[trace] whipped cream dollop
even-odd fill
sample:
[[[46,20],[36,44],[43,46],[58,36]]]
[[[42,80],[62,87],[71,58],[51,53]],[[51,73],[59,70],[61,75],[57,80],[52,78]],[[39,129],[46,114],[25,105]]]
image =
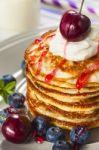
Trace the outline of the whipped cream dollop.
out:
[[[80,61],[85,60],[94,56],[98,53],[99,53],[98,49],[99,39],[99,31],[96,27],[92,27],[92,28],[88,36],[83,39],[83,40],[75,42],[68,42],[61,34],[59,29],[57,29],[57,30],[54,37],[51,40],[49,44],[49,48],[50,50],[53,54],[61,56],[67,59],[67,60],[74,61]]]

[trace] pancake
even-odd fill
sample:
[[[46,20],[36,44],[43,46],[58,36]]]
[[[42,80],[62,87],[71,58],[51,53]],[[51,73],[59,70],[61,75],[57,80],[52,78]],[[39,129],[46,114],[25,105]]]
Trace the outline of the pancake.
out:
[[[83,126],[84,126],[90,129],[90,128],[94,128],[99,126],[99,119],[95,119],[92,121],[78,122],[78,124],[75,120],[75,122],[71,122],[64,120],[64,118],[60,120],[60,119],[61,118],[57,117],[59,113],[57,113],[57,111],[52,112],[52,109],[49,109],[49,107],[45,107],[43,106],[42,108],[42,104],[38,103],[39,102],[34,103],[34,101],[31,102],[27,97],[28,101],[28,105],[30,112],[33,116],[33,117],[38,116],[38,115],[43,116],[50,120],[51,123],[55,125],[64,128],[62,129],[66,129],[70,130],[75,127],[80,125]],[[89,120],[91,119],[86,119]]]
[[[38,63],[42,58],[42,63],[39,65],[42,65],[42,69],[38,77],[40,80],[44,81],[45,75],[51,72],[58,67],[58,69],[51,83],[57,84],[59,85],[60,83],[65,86],[74,86],[75,88],[75,83],[78,78],[84,69],[87,68],[88,65],[94,62],[99,58],[99,54],[91,58],[84,61],[74,62],[66,60],[65,61],[62,57],[54,55],[49,51],[48,43],[50,42],[48,37],[49,37],[53,34],[55,34],[51,31],[42,36],[41,40],[42,40],[41,44],[35,44],[35,42],[31,45],[30,49],[27,49],[25,53],[25,59],[28,64],[29,71],[31,71],[32,75],[35,76],[37,75],[38,67]],[[99,70],[98,70],[94,72],[93,73],[89,81],[87,86],[93,87],[95,86],[99,86],[99,81],[97,82],[93,81],[92,79],[97,77],[98,79],[99,77]],[[43,56],[42,54],[43,52]],[[42,56],[44,57],[41,57]]]
[[[65,129],[71,130],[73,128],[79,125],[81,126],[85,126],[88,128],[94,128],[99,126],[99,69],[93,71],[88,81],[85,86],[78,90],[76,86],[76,83],[81,74],[92,64],[97,60],[99,59],[99,54],[95,55],[95,56],[83,61],[74,62],[72,61],[67,60],[60,56],[56,55],[49,51],[49,43],[51,39],[55,34],[55,29],[54,31],[50,31],[41,36],[41,39],[35,40],[27,50],[26,49],[25,56],[26,67],[27,89],[27,102],[30,113],[34,116],[38,115],[42,115],[50,120],[52,124],[56,125]]]
[[[69,101],[67,102],[61,101],[57,99],[57,100],[52,97],[45,94],[39,91],[36,87],[32,86],[28,83],[29,89],[28,87],[29,94],[30,92],[30,96],[31,100],[36,94],[36,98],[40,100],[41,102],[45,102],[51,105],[56,106],[61,109],[69,111],[73,112],[71,111],[78,111],[76,112],[81,111],[79,112],[84,111],[89,114],[89,113],[95,109],[97,110],[99,107],[99,97],[92,98],[84,100],[79,101],[81,100],[74,102],[76,101]]]
[[[61,90],[62,91],[57,91],[54,85],[52,89],[51,88],[49,89],[47,88],[48,84],[46,84],[46,87],[41,86],[41,85],[36,82],[36,79],[33,78],[33,80],[30,74],[29,76],[27,73],[28,80],[29,78],[30,80],[38,90],[39,91],[43,92],[41,93],[46,93],[46,95],[50,96],[56,99],[57,101],[57,99],[64,102],[68,102],[72,101],[72,103],[75,99],[75,102],[80,100],[90,98],[96,96],[98,96],[99,94],[99,90],[94,91],[93,93],[89,87],[89,91],[87,87],[87,92],[86,90],[82,90],[85,91],[81,93],[80,91],[79,94],[77,89],[69,89],[69,93],[67,89],[65,89],[65,93]],[[73,90],[76,92],[72,93],[72,91]],[[52,88],[52,85],[51,86]]]
[[[35,80],[35,78],[32,78],[34,77],[30,74],[31,75],[27,74],[28,78],[30,78],[31,82],[35,81],[35,82],[36,85],[39,86],[46,88],[47,90],[51,90],[49,89],[54,90],[55,90],[59,92],[67,93],[72,94],[77,94],[78,93],[78,89],[74,88],[65,88],[57,86],[54,85],[54,86],[51,84],[46,84],[46,83],[41,81],[37,79]],[[95,87],[86,87],[81,89],[80,92],[81,93],[87,93],[99,91],[99,86]]]

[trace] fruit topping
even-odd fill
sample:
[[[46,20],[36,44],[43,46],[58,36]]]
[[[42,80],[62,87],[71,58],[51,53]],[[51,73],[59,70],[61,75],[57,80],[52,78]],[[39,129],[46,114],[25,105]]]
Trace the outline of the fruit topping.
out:
[[[87,84],[90,77],[93,72],[99,69],[99,59],[98,59],[93,63],[89,64],[86,69],[82,72],[76,83],[76,86],[78,90],[79,90],[85,86]]]
[[[86,36],[90,30],[91,26],[91,22],[89,18],[86,16],[76,12],[72,10],[68,11],[63,15],[63,16],[61,20],[60,27],[60,31],[63,37],[65,38],[69,41],[76,41],[80,40]]]
[[[3,75],[2,78],[3,82],[4,80],[5,85],[13,81],[17,82],[16,81],[16,79],[12,76],[14,75],[6,74],[8,75]]]
[[[6,109],[2,110],[0,112],[0,124],[4,124],[3,123],[6,119],[8,117],[8,113],[7,113]]]
[[[4,100],[6,104],[7,102],[7,101],[9,94],[13,93],[15,89],[16,83],[16,79],[11,75],[5,75],[1,78],[0,79],[0,95],[3,101]]]
[[[17,109],[13,107],[8,107],[0,111],[0,124],[2,125],[7,118],[12,115],[15,114],[27,115],[28,113],[25,107],[20,109],[18,107]]]
[[[35,128],[36,128],[38,132],[43,132],[41,131],[48,127],[48,123],[46,119],[44,117],[40,116],[39,116],[35,118],[32,123],[34,127]]]
[[[30,136],[32,129],[30,119],[29,121],[28,117],[21,115],[11,115],[13,116],[9,116],[4,123],[3,122],[2,128],[1,130],[4,137],[9,141],[15,143],[22,143],[26,141]]]
[[[25,107],[21,108],[9,107],[5,109],[5,110],[8,115],[9,116],[13,114],[22,114],[20,115],[24,114],[22,115],[27,115],[28,113]]]
[[[84,127],[80,127],[79,125],[79,127],[72,129],[70,133],[70,140],[75,143],[82,144],[86,143],[87,140],[89,136],[89,131]]]
[[[62,140],[58,140],[53,146],[52,150],[72,150],[70,146],[66,141]]]
[[[45,137],[47,129],[49,125],[47,120],[41,116],[39,116],[35,118],[32,122],[32,126],[34,130],[33,134],[35,139],[36,136],[37,137]]]
[[[47,141],[55,143],[57,140],[65,140],[65,133],[61,128],[57,127],[53,127],[55,126],[51,127],[47,130],[46,137],[46,139]]]
[[[16,92],[8,96],[8,104],[13,107],[17,108],[21,108],[25,106],[24,105],[25,98],[23,94]]]

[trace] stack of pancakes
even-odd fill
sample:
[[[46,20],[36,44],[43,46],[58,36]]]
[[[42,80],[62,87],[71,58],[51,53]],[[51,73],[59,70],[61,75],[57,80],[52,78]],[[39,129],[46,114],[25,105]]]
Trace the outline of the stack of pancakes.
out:
[[[99,127],[99,80],[97,83],[97,78],[99,79],[99,70],[93,72],[89,79],[88,83],[84,87],[79,90],[76,87],[76,82],[79,77],[84,69],[90,64],[94,62],[95,62],[95,60],[99,59],[99,55],[98,54],[95,56],[89,59],[84,61],[74,62],[66,60],[63,58],[59,56],[53,55],[54,54],[49,51],[49,43],[51,39],[54,35],[56,31],[50,31],[46,33],[39,40],[35,40],[30,47],[26,50],[25,55],[26,66],[27,88],[27,102],[30,113],[34,116],[41,115],[48,118],[51,122],[52,124],[56,125],[65,129],[72,129],[73,127],[80,126],[85,126],[89,128]]]

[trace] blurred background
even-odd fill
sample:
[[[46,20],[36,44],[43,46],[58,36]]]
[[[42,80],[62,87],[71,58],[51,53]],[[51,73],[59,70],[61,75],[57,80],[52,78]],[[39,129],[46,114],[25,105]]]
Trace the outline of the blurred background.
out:
[[[79,10],[81,3],[82,0],[0,0],[0,42],[4,41],[4,40],[9,38],[15,35],[25,32],[36,31],[37,29],[41,29],[47,27],[51,27],[59,24],[59,19],[60,21],[61,16],[64,12],[65,11],[69,9],[73,9],[77,11],[79,11]],[[99,0],[85,0],[82,12],[90,17],[93,24],[98,26],[99,24]]]

